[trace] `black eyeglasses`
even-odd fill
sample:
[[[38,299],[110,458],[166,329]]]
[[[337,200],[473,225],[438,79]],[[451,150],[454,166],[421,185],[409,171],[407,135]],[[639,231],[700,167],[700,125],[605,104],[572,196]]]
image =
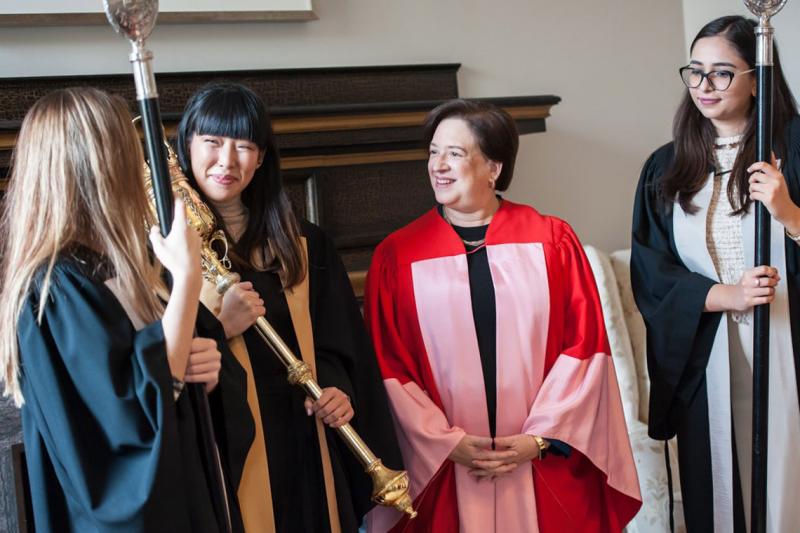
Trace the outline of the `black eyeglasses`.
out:
[[[703,79],[707,79],[708,83],[714,90],[721,91],[726,91],[730,86],[736,74],[744,74],[755,71],[755,68],[737,73],[727,70],[713,70],[706,73],[702,69],[692,66],[684,66],[678,70],[682,80],[687,88],[698,88],[702,83]]]

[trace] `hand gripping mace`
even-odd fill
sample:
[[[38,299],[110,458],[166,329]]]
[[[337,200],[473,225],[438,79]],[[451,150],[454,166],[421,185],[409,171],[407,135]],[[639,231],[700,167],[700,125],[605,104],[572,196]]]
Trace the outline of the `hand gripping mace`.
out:
[[[227,257],[228,242],[222,230],[217,229],[214,215],[191,186],[182,171],[176,156],[170,147],[165,144],[165,149],[168,153],[168,165],[174,194],[182,199],[187,211],[187,221],[201,236],[201,260],[204,277],[215,286],[219,294],[223,294],[240,279],[238,274],[231,272],[231,264]],[[372,500],[379,505],[395,508],[413,518],[416,516],[409,493],[409,479],[406,471],[396,471],[385,467],[349,423],[335,429],[370,476],[373,484]],[[264,317],[259,317],[253,327],[287,369],[290,384],[301,386],[311,399],[318,400],[323,391],[315,380],[308,365],[296,357],[274,329]],[[155,204],[156,189],[150,178],[150,169],[145,164],[145,179],[151,207]],[[222,260],[212,247],[216,242],[224,250]]]
[[[153,203],[162,235],[166,236],[170,231],[173,218],[173,204],[158,99],[151,62],[153,54],[143,46],[155,24],[158,11],[158,0],[104,0],[104,10],[109,21],[114,30],[127,38],[133,47],[129,58],[133,66],[138,105],[139,104],[148,160],[152,169],[152,180],[148,180]],[[231,524],[225,487],[214,434],[210,410],[204,387],[200,384],[187,384],[186,388],[195,413],[205,474],[218,526],[219,532],[231,532]]]
[[[769,394],[769,304],[755,306],[754,313],[753,365],[753,403],[751,533],[762,533],[766,532],[767,498],[768,402]],[[774,29],[770,24],[770,19],[783,8],[787,0],[745,0],[745,5],[760,20],[756,29],[756,70],[757,82],[756,105],[756,158],[758,162],[771,162],[772,147],[773,83],[773,37]],[[762,202],[755,202],[755,265],[770,265],[770,214]]]

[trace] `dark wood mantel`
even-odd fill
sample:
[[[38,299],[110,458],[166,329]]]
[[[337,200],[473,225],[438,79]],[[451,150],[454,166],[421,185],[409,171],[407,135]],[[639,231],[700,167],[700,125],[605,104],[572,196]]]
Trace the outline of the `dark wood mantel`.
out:
[[[356,272],[366,269],[373,247],[391,231],[410,221],[432,205],[433,198],[426,179],[426,150],[420,146],[421,125],[427,112],[440,103],[458,96],[457,79],[458,64],[392,66],[185,73],[164,73],[157,76],[161,108],[168,135],[172,135],[188,97],[199,87],[212,80],[228,80],[246,84],[254,89],[271,107],[288,192],[299,214],[322,226],[334,240],[349,270]],[[136,113],[135,94],[131,75],[113,75],[0,79],[0,175],[5,176],[21,119],[35,100],[55,88],[80,85],[95,86],[120,95],[128,101],[132,112]],[[522,133],[542,132],[552,106],[561,100],[553,95],[486,98],[507,109],[515,118]],[[1,180],[0,190],[4,190],[6,182]]]
[[[346,264],[356,291],[360,293],[373,248],[389,233],[416,218],[434,204],[426,171],[427,150],[421,146],[421,125],[427,113],[438,104],[458,96],[457,78],[458,64],[433,64],[367,67],[167,73],[157,75],[161,109],[168,135],[172,136],[187,99],[196,89],[210,81],[223,80],[244,83],[257,92],[270,106],[280,151],[287,191],[298,214],[320,225],[335,243]],[[136,114],[135,91],[131,74],[119,75],[16,78],[0,78],[0,192],[5,190],[11,154],[22,117],[36,100],[53,89],[74,86],[94,86],[124,97]],[[25,530],[24,518],[19,521],[10,446],[21,439],[18,413],[6,399],[0,399],[0,531]],[[515,119],[521,134],[543,132],[551,107],[561,100],[556,95],[483,98],[505,108]]]

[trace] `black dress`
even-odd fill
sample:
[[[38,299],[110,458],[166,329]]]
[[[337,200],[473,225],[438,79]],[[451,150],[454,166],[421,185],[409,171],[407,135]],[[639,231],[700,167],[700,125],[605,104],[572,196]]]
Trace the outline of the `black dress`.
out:
[[[41,323],[37,321],[40,287],[35,284],[21,311],[18,333],[21,363],[21,382],[25,403],[22,408],[23,432],[36,531],[121,532],[154,531],[191,532],[217,532],[200,456],[194,438],[196,431],[191,405],[184,393],[175,402],[161,323],[156,321],[137,332],[121,305],[104,282],[110,275],[95,266],[102,263],[97,256],[85,251],[60,257],[53,270],[50,290]]]
[[[475,326],[487,402],[487,410],[491,438],[496,437],[497,397],[496,347],[497,343],[497,315],[495,293],[486,247],[484,242],[489,226],[487,225],[470,227],[452,226],[463,242],[466,250],[473,319]],[[564,442],[554,439],[547,439],[550,445],[548,451],[560,456],[569,457],[572,448]],[[442,215],[442,206],[438,210]]]
[[[356,415],[350,423],[388,468],[402,469],[402,461],[397,444],[385,393],[373,350],[345,269],[331,241],[313,224],[303,222],[301,229],[306,241],[308,254],[309,307],[318,381],[321,387],[337,387],[350,397]],[[283,533],[320,533],[330,531],[326,496],[315,417],[306,415],[304,405],[305,393],[300,387],[289,385],[285,368],[260,337],[253,327],[243,334],[252,367],[266,443],[275,529]],[[340,524],[342,532],[356,532],[365,514],[373,505],[369,498],[372,488],[370,479],[336,432],[326,428],[326,436],[334,478]],[[266,318],[297,357],[301,357],[296,331],[298,326],[293,323],[286,297],[277,274],[273,272],[241,271],[242,281],[250,281],[265,303]]]

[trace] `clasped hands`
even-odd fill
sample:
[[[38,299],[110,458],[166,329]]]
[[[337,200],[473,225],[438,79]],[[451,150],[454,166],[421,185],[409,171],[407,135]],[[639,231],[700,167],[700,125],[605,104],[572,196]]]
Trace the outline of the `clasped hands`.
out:
[[[528,463],[539,456],[539,446],[532,435],[519,434],[510,436],[491,438],[472,435],[465,435],[449,455],[449,459],[468,468],[469,474],[473,476],[479,481],[492,481],[510,473],[520,464]],[[493,440],[496,449],[491,449]]]

